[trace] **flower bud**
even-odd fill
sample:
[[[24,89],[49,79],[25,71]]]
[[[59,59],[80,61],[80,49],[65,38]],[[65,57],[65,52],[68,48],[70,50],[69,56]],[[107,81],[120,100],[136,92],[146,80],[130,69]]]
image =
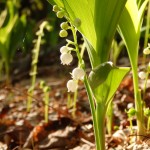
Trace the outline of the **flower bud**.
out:
[[[136,112],[135,108],[130,108],[127,113],[129,117],[135,116]]]
[[[75,92],[76,91],[78,87],[77,82],[73,80],[69,80],[67,83],[68,92]]]
[[[61,23],[60,27],[65,30],[66,30],[70,27],[69,26],[67,22],[62,22],[64,23]]]
[[[58,11],[56,14],[58,18],[63,18],[64,16],[64,12],[62,11]]]
[[[72,78],[76,80],[82,80],[84,78],[85,72],[83,69],[79,68],[75,68],[72,72]]]
[[[139,74],[139,78],[144,79],[146,78],[146,73],[142,71],[140,72],[139,72],[138,76]]]
[[[78,27],[81,25],[81,20],[79,18],[75,18],[74,23],[75,26]]]
[[[73,58],[73,56],[71,54],[67,53],[63,53],[62,55],[61,53],[60,59],[62,64],[64,65],[68,65],[72,62]]]
[[[68,32],[67,31],[63,29],[63,30],[60,31],[59,34],[60,37],[67,37],[68,36]]]
[[[69,52],[69,48],[66,46],[62,46],[60,49],[60,53],[63,54],[68,53]]]
[[[59,10],[59,7],[56,5],[53,6],[53,11],[56,12],[60,11]]]

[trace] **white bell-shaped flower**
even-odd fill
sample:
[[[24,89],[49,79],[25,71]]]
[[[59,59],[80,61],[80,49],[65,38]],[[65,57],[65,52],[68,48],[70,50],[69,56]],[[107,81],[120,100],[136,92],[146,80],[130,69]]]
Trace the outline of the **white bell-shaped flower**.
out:
[[[75,68],[72,72],[72,78],[76,80],[82,80],[83,79],[85,75],[85,71],[81,68]]]
[[[69,48],[66,46],[62,46],[60,49],[60,53],[62,54],[67,53],[69,52]]]
[[[75,92],[77,90],[78,86],[77,82],[74,80],[69,80],[67,83],[68,92]]]
[[[68,65],[72,62],[73,58],[73,56],[71,54],[67,53],[63,53],[62,55],[61,53],[60,59],[62,64],[64,65]]]
[[[143,52],[145,55],[149,55],[150,53],[150,48],[148,47],[144,49]]]
[[[138,76],[140,77],[138,78],[145,79],[146,77],[146,72],[140,71],[142,72],[139,72]]]

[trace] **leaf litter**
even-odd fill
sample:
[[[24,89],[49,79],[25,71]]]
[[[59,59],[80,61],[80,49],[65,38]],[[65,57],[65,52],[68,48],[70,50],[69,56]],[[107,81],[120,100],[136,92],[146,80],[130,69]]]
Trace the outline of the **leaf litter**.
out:
[[[29,87],[29,81],[24,80],[21,82],[17,82],[14,86],[9,86],[5,85],[1,86],[0,95],[0,149],[6,149],[11,150],[16,149],[31,150],[29,149],[39,150],[46,150],[50,149],[55,150],[62,150],[66,149],[75,150],[95,150],[94,138],[90,108],[86,92],[82,83],[80,83],[76,106],[75,116],[72,116],[72,111],[74,111],[72,107],[67,108],[67,100],[68,98],[66,86],[67,78],[63,76],[58,78],[44,78],[46,82],[51,88],[49,95],[50,99],[49,106],[49,119],[48,123],[44,123],[44,110],[43,93],[39,87],[39,83],[40,79],[38,79],[35,89],[33,99],[32,108],[30,112],[26,112],[26,103],[28,95],[27,91]],[[134,106],[133,87],[133,83],[131,75],[128,75],[123,81],[120,86],[114,98],[113,105],[114,103],[113,122],[112,129],[113,133],[111,136],[106,133],[106,148],[109,150],[117,149],[115,150],[132,150],[149,149],[150,141],[149,143],[150,136],[145,137],[142,141],[137,141],[137,135],[131,135],[129,125],[129,120],[125,111],[130,104]],[[150,98],[149,93],[150,89],[148,86],[147,91],[148,91],[145,97],[146,105],[150,106],[148,99]],[[133,124],[135,128],[136,126],[135,122],[133,118]],[[72,94],[70,98],[73,98]],[[117,126],[117,129],[114,128]]]

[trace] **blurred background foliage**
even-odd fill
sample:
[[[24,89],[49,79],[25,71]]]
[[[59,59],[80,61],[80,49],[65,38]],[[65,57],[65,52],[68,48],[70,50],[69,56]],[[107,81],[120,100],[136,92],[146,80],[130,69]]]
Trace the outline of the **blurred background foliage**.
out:
[[[44,63],[50,63],[52,59],[59,61],[59,57],[55,57],[56,55],[53,56],[53,58],[48,56],[51,53],[57,53],[57,56],[59,56],[59,48],[65,43],[65,39],[60,39],[59,36],[60,24],[64,19],[58,19],[55,14],[52,10],[52,6],[48,2],[47,0],[1,0],[0,3],[0,81],[6,80],[11,83],[11,78],[17,74],[21,73],[25,70],[29,72],[31,65],[32,50],[34,46],[33,42],[36,37],[35,33],[38,29],[41,23],[46,20],[49,22],[52,27],[52,31],[50,32],[46,31],[41,43],[40,56],[42,56],[42,61],[39,61],[39,64]],[[114,41],[112,45],[112,52],[110,58],[116,65],[119,57],[128,56],[124,45],[118,33],[116,33]],[[150,26],[147,22],[150,17],[150,4],[146,10],[144,20],[141,37],[140,44],[140,50],[142,54],[143,48],[147,45],[148,41],[144,43],[145,39],[149,40],[150,36],[149,31],[149,26]],[[145,35],[145,32],[147,28],[147,35]],[[87,55],[83,57],[87,58]],[[81,36],[78,37],[81,38]]]
[[[45,0],[1,0],[0,3],[0,58],[0,80],[8,80],[6,81],[10,82],[13,71],[16,69],[16,73],[18,73],[18,68],[25,68],[30,66],[31,60],[31,52],[34,46],[33,41],[34,40],[36,36],[35,34],[38,29],[40,24],[45,20],[49,21],[53,29],[51,32],[45,31],[45,35],[42,40],[41,47],[41,53],[44,55],[49,52],[56,47],[59,39],[59,36],[58,38],[60,20],[57,19],[55,15],[51,10],[52,10],[52,6]],[[22,62],[21,64],[19,63]]]

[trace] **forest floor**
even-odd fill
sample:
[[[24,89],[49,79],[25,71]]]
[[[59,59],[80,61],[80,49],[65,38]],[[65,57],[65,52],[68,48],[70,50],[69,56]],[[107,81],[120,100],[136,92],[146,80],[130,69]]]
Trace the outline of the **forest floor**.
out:
[[[70,94],[70,98],[69,100],[66,86],[66,82],[70,79],[69,72],[63,70],[64,68],[54,66],[50,68],[45,68],[42,72],[49,74],[45,76],[37,78],[36,86],[34,92],[32,99],[32,106],[30,112],[27,112],[27,107],[26,105],[28,97],[28,90],[30,86],[30,79],[22,79],[16,82],[12,85],[1,84],[0,87],[0,150],[61,150],[95,150],[94,133],[93,135],[92,119],[87,95],[83,83],[79,83],[79,88],[76,101],[76,110],[73,106],[74,102],[73,94]],[[138,141],[136,133],[131,133],[129,119],[127,116],[126,110],[130,107],[134,106],[133,86],[132,77],[130,73],[123,81],[117,91],[113,101],[113,112],[112,135],[109,135],[106,130],[106,144],[107,150],[137,150],[150,149],[150,136],[143,136],[143,141]],[[50,88],[49,97],[49,121],[46,123],[44,120],[44,109],[45,107],[43,99],[44,99],[43,91],[40,89],[39,84],[43,79]],[[147,87],[145,101],[147,107],[150,107],[150,86]],[[134,116],[132,119],[133,127],[136,131],[136,122]],[[140,81],[140,86],[144,85]],[[148,80],[148,86],[150,83]]]

